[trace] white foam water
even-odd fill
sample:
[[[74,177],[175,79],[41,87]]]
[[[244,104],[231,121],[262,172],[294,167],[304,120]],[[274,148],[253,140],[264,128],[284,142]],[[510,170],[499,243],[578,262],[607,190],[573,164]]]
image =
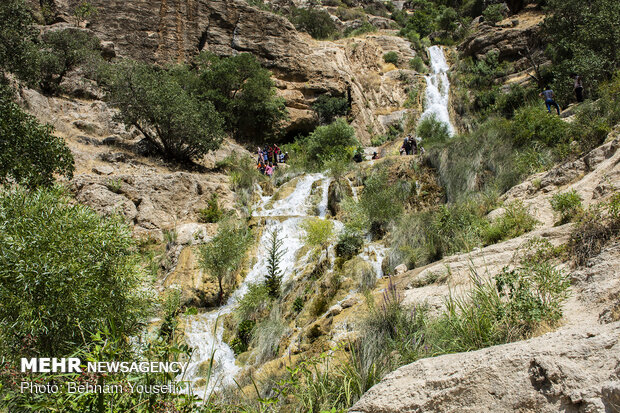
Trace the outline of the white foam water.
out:
[[[449,109],[449,101],[450,83],[447,74],[449,68],[443,50],[440,46],[432,46],[428,48],[430,63],[431,73],[425,76],[426,84],[426,94],[425,109],[420,119],[421,120],[434,114],[437,120],[447,125],[450,136],[454,136],[454,128],[450,120]]]

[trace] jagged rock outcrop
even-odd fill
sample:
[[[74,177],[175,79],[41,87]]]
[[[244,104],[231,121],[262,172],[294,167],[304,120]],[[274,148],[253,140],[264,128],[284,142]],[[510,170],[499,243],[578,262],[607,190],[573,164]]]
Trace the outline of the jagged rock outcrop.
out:
[[[590,326],[547,334],[530,340],[493,347],[473,352],[447,355],[421,360],[392,372],[380,383],[367,392],[349,412],[355,413],[422,412],[536,412],[540,413],[561,411],[572,412],[617,412],[620,407],[620,322],[601,326]]]
[[[398,51],[401,57],[401,66],[405,67],[414,54],[406,40],[392,35],[374,34],[358,39],[345,39],[335,42],[320,42],[296,31],[292,24],[282,16],[252,7],[242,0],[213,0],[159,1],[139,0],[127,2],[110,2],[106,0],[91,0],[99,12],[86,24],[117,56],[161,63],[186,61],[199,52],[205,50],[227,56],[242,52],[253,53],[273,72],[279,92],[286,100],[291,116],[289,131],[291,136],[311,130],[318,120],[310,107],[318,95],[325,93],[346,97],[350,100],[352,123],[363,142],[368,143],[372,133],[385,133],[386,127],[376,117],[400,110],[407,98],[406,82],[399,80],[399,71],[392,65],[383,63],[383,55],[390,50]],[[73,21],[71,14],[75,5],[69,0],[54,0],[59,20]]]
[[[516,72],[528,69],[532,66],[529,58],[536,59],[538,64],[547,59],[542,54],[542,48],[540,42],[541,23],[545,15],[540,11],[530,8],[517,15],[508,18],[495,25],[484,23],[473,23],[472,34],[459,45],[459,50],[466,56],[472,56],[479,59],[484,57],[487,53],[494,51],[498,53],[499,61],[513,61],[513,70]]]

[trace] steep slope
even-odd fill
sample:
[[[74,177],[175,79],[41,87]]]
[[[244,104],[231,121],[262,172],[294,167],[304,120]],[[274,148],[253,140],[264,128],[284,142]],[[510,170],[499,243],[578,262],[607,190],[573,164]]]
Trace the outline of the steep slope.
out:
[[[403,81],[403,76],[413,77],[416,73],[407,69],[409,60],[416,55],[409,42],[390,33],[366,35],[360,38],[343,39],[335,42],[314,40],[309,35],[297,32],[291,23],[282,16],[250,6],[243,0],[198,0],[153,2],[146,0],[119,2],[97,0],[90,2],[99,11],[86,25],[119,56],[157,63],[187,62],[200,51],[208,51],[224,57],[244,52],[253,53],[274,75],[279,92],[286,100],[291,117],[288,132],[290,138],[312,130],[318,121],[310,106],[318,96],[325,93],[348,98],[351,106],[351,120],[362,143],[369,143],[372,135],[386,133],[388,124],[402,119],[406,111],[403,106],[407,98],[408,81]],[[74,22],[73,3],[67,0],[54,0],[58,21]],[[383,54],[395,50],[399,55],[399,70],[393,65],[383,63]],[[384,116],[402,110],[396,118]]]
[[[571,412],[620,411],[619,365],[620,361],[618,312],[620,253],[620,245],[616,239],[608,244],[600,254],[590,259],[585,266],[576,268],[568,262],[563,265],[565,271],[571,274],[572,296],[565,305],[563,325],[558,331],[528,340],[471,352],[424,359],[396,370],[374,387],[352,408],[351,412],[482,411],[507,411],[548,412],[562,410]],[[453,291],[464,291],[470,287],[468,280],[473,267],[481,277],[491,277],[510,263],[521,245],[534,237],[545,239],[556,245],[566,244],[573,225],[554,226],[554,217],[548,200],[556,193],[574,189],[582,197],[586,206],[600,202],[617,191],[620,181],[620,143],[617,130],[608,137],[608,142],[576,161],[560,165],[545,173],[533,176],[504,195],[506,201],[522,200],[541,223],[541,228],[523,236],[465,254],[449,257],[423,268],[411,271],[396,278],[395,283],[404,289],[405,303],[412,305],[426,302],[437,311],[443,306],[445,297]],[[420,287],[428,279],[447,280]]]

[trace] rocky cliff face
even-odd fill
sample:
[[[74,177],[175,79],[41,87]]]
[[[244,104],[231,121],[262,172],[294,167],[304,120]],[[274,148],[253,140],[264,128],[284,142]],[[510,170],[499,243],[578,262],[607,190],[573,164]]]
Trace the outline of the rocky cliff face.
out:
[[[399,66],[405,67],[414,54],[408,42],[395,36],[373,35],[333,42],[319,42],[297,31],[287,19],[276,14],[254,8],[241,0],[162,0],[158,1],[142,0],[122,1],[92,0],[98,12],[86,25],[103,41],[113,43],[115,53],[119,56],[160,63],[184,62],[203,50],[226,56],[247,52],[254,54],[273,72],[280,95],[286,99],[291,117],[289,135],[311,131],[317,121],[311,105],[318,95],[325,93],[348,97],[352,106],[351,114],[358,136],[364,143],[368,143],[373,132],[379,134],[386,132],[386,124],[402,118],[404,112],[395,117],[384,117],[402,109],[407,96],[406,89],[407,83],[394,65],[385,65],[382,56],[389,51],[397,51],[400,56]],[[71,15],[75,5],[71,0],[54,0],[57,20],[71,22],[75,20]]]

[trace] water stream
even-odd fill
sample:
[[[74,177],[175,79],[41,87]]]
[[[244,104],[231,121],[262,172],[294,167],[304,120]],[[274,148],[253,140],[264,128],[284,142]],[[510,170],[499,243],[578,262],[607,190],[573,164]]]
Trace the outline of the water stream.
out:
[[[309,174],[299,177],[292,193],[283,199],[272,202],[272,197],[262,195],[254,216],[265,218],[264,228],[258,246],[255,262],[242,283],[230,297],[227,303],[215,311],[188,317],[186,331],[186,342],[193,350],[192,358],[183,379],[192,382],[192,392],[200,397],[214,389],[234,385],[235,376],[242,370],[236,363],[234,352],[222,338],[223,334],[222,317],[232,312],[241,298],[247,293],[250,284],[262,281],[267,271],[267,249],[269,233],[277,226],[279,233],[279,238],[285,240],[285,250],[280,267],[283,273],[282,282],[284,283],[294,278],[297,272],[307,264],[308,257],[298,257],[298,252],[303,246],[303,232],[298,225],[308,217],[314,215],[312,211],[318,211],[319,218],[325,218],[327,214],[328,191],[330,180],[322,174]],[[319,188],[320,200],[315,209],[311,206],[313,185],[321,180]],[[208,384],[206,378],[211,356],[215,362]],[[334,221],[336,232],[342,228],[342,223]]]
[[[434,114],[437,120],[447,125],[450,136],[454,136],[454,128],[450,121],[449,108],[449,100],[450,84],[447,73],[449,69],[443,49],[439,46],[432,46],[428,48],[430,60],[430,65],[431,73],[425,76],[426,84],[425,109],[420,119],[421,120]]]

